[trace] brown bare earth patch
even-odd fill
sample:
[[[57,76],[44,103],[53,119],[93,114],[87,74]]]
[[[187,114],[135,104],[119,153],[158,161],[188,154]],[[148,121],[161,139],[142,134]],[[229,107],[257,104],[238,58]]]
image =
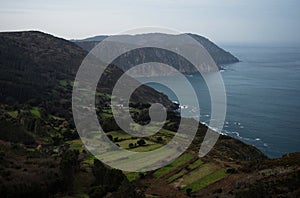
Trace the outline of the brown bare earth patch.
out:
[[[149,176],[142,180],[140,180],[140,184],[145,187],[146,187],[145,194],[150,195],[161,197],[165,197],[166,198],[170,197],[179,198],[183,198],[187,197],[186,194],[174,188],[166,182],[166,180],[159,178],[154,178],[150,176]]]

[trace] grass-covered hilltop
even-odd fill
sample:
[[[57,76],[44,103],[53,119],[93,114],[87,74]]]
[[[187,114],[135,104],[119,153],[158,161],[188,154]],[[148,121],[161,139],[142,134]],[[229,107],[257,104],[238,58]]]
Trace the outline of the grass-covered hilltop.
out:
[[[170,164],[155,171],[139,173],[124,172],[110,168],[94,157],[83,145],[77,133],[73,119],[72,110],[72,87],[74,83],[76,73],[82,61],[88,52],[73,42],[40,32],[30,31],[26,32],[16,32],[0,33],[0,197],[127,197],[250,197],[300,197],[300,153],[287,154],[277,159],[270,159],[257,149],[238,140],[227,136],[220,135],[217,143],[207,156],[198,158],[199,147],[208,128],[199,122],[197,135],[187,151]],[[161,130],[154,135],[143,138],[134,137],[121,130],[115,122],[110,105],[111,92],[114,85],[123,72],[120,68],[111,64],[105,72],[97,89],[96,96],[96,110],[99,122],[109,138],[120,147],[138,152],[143,152],[156,149],[164,145],[172,139],[178,128],[180,118],[175,110],[178,106],[172,103],[167,96],[147,86],[141,86],[134,92],[130,102],[130,112],[133,118],[137,123],[144,124],[149,122],[149,106],[153,103],[160,102],[169,109],[166,123]],[[230,59],[237,61],[233,56],[224,52],[224,63]],[[218,59],[218,53],[213,54],[217,48],[208,49],[214,59]],[[80,43],[80,45],[89,45],[92,43]],[[99,42],[94,40],[81,42]],[[198,39],[203,37],[192,35]]]

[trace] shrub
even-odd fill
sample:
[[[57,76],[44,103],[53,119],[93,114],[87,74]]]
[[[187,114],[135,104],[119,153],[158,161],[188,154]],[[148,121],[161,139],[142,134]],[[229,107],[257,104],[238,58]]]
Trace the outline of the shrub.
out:
[[[146,143],[144,139],[141,139],[137,141],[137,143],[139,146],[143,146],[147,144]]]

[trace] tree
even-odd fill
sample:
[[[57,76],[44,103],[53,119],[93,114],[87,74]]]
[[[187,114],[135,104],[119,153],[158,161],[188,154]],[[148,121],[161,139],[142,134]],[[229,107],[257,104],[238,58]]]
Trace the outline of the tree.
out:
[[[190,198],[192,190],[191,188],[187,188],[186,191],[187,196],[189,196]]]
[[[112,141],[113,141],[113,139],[112,135],[108,134],[110,135],[107,135],[108,138]]]
[[[130,148],[134,148],[135,147],[133,143],[129,143],[128,147]]]
[[[117,191],[112,194],[112,197],[119,198],[129,198],[127,197],[134,198],[145,198],[145,196],[142,192],[138,192],[136,189],[136,185],[133,183],[132,183],[125,179],[121,184]]]
[[[114,142],[119,142],[120,141],[118,137],[115,137],[114,140]]]
[[[95,198],[104,197],[107,193],[106,189],[102,186],[96,186],[92,187],[89,191],[89,193],[88,193],[90,198]]]
[[[145,174],[143,173],[139,173],[139,177],[142,179],[145,178]]]
[[[92,169],[93,175],[94,175],[96,179],[93,185],[94,186],[100,186],[98,185],[104,186],[107,192],[109,192],[117,190],[119,186],[120,186],[122,182],[126,177],[122,172],[121,170],[113,169],[111,169],[105,166],[104,165],[102,162],[97,159],[94,160],[94,165]]]
[[[137,141],[137,143],[139,146],[143,146],[147,144],[146,143],[144,139],[141,139]]]
[[[77,150],[68,150],[63,153],[62,158],[60,164],[60,168],[62,175],[63,182],[65,185],[66,190],[68,190],[72,188],[75,174],[79,169],[79,160],[78,162],[79,151]]]
[[[156,139],[158,143],[162,143],[163,142],[163,138],[159,136],[160,137],[156,137],[158,138]]]

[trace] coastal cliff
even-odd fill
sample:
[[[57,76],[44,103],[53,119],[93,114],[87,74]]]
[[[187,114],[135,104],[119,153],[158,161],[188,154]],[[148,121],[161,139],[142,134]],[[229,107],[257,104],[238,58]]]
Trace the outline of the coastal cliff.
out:
[[[135,73],[141,73],[145,76],[160,76],[164,74],[172,75],[171,71],[165,68],[158,67],[154,67],[146,63],[153,62],[157,62],[166,64],[174,67],[180,72],[184,74],[192,74],[198,72],[198,70],[202,72],[213,72],[217,70],[217,67],[213,66],[215,64],[210,62],[209,60],[207,64],[198,65],[194,67],[191,63],[184,58],[173,52],[165,50],[154,48],[138,48],[140,49],[133,50],[122,55],[118,59],[113,62],[124,71],[126,71],[138,64],[143,64],[147,65]],[[208,52],[215,63],[220,68],[225,64],[234,63],[239,61],[236,57],[231,54],[218,46],[206,38],[195,34],[187,34],[201,44]],[[145,40],[153,40],[153,42],[164,42],[170,39],[182,39],[182,35],[171,35],[155,33],[150,34],[145,34],[129,36],[130,35],[122,35],[118,36],[125,40],[135,39],[135,42],[143,44]],[[109,36],[97,36],[95,37],[89,38],[82,40],[73,40],[77,45],[88,51],[92,50],[97,44]]]

